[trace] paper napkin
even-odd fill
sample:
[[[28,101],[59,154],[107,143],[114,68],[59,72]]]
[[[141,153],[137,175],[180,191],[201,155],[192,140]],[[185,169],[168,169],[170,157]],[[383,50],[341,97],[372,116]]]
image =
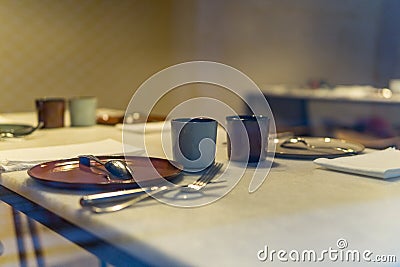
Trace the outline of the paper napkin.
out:
[[[314,163],[329,169],[358,174],[380,178],[386,179],[389,178],[400,177],[400,151],[393,148],[387,148],[387,149],[366,154],[360,155],[337,158],[332,159],[320,158],[314,160]]]
[[[53,160],[72,158],[85,154],[102,155],[122,154],[124,152],[135,153],[140,154],[144,150],[133,146],[125,146],[120,142],[110,139],[105,139],[105,140],[93,142],[68,145],[32,148],[28,148],[9,150],[0,151],[0,173],[28,169],[42,162]]]

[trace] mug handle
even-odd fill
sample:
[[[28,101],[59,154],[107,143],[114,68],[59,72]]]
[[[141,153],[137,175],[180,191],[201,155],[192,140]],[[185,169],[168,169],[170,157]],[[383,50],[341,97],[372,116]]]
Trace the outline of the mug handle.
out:
[[[42,128],[44,124],[44,119],[43,106],[44,102],[41,100],[36,100],[36,107],[38,114],[38,124],[42,126],[39,127]]]

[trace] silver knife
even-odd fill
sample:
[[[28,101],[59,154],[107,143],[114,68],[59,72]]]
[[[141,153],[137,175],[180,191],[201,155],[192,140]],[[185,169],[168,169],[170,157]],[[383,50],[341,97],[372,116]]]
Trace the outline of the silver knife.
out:
[[[106,204],[112,202],[122,201],[133,197],[137,194],[141,193],[150,192],[159,189],[160,186],[154,186],[152,187],[147,187],[131,189],[121,190],[101,193],[91,194],[86,195],[82,196],[79,202],[82,207],[91,206],[101,204]],[[167,186],[166,190],[173,190],[188,186],[190,184],[181,184],[179,185],[173,185]],[[217,184],[225,181],[224,179],[220,181],[213,181],[209,184]],[[161,186],[164,187],[166,186]]]
[[[100,193],[86,195],[81,197],[80,201],[80,205],[84,207],[94,205],[108,203],[118,201],[120,201],[131,198],[136,194],[148,192],[159,189],[159,186],[154,186],[152,187],[147,187],[131,189],[122,190]],[[168,189],[176,189],[187,186],[186,184],[184,185],[174,185],[168,186]]]

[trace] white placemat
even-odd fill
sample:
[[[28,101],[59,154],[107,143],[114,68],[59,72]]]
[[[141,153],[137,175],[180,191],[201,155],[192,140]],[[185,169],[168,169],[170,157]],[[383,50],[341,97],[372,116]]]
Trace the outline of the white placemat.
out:
[[[83,154],[104,155],[122,154],[125,150],[126,153],[135,154],[135,153],[140,154],[144,150],[140,148],[132,146],[125,146],[120,142],[110,139],[106,139],[100,141],[76,144],[69,145],[28,148],[0,151],[0,173],[27,169],[41,162],[60,159],[73,158]]]
[[[318,165],[329,169],[358,174],[380,178],[386,179],[389,178],[400,177],[400,151],[393,148],[387,148],[387,149],[366,154],[360,155],[337,158],[332,159],[322,158],[315,159],[314,163]]]

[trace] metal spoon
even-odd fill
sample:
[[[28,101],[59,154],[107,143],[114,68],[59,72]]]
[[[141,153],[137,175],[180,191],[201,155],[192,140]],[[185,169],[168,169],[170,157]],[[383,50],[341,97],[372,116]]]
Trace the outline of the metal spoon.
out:
[[[93,160],[100,164],[104,166],[107,171],[114,177],[118,179],[127,180],[133,179],[133,172],[131,168],[124,161],[115,159],[107,161],[105,163],[95,156],[93,155],[81,155],[83,156],[79,156],[79,163],[84,165],[86,166],[90,166],[90,160]]]

